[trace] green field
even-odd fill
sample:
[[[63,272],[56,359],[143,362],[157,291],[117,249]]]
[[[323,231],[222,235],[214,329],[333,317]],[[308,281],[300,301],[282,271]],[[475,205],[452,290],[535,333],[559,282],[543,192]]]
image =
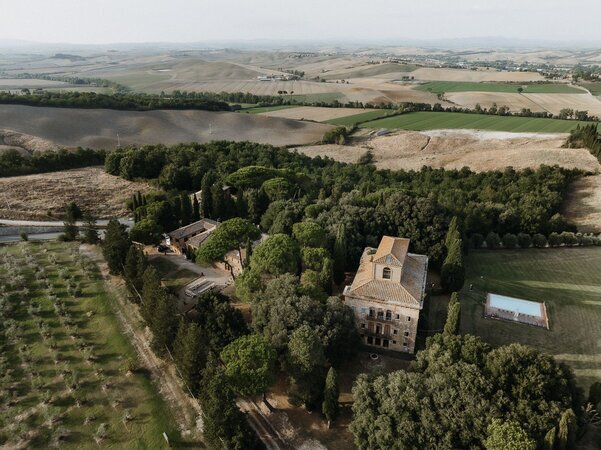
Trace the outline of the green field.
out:
[[[256,114],[274,111],[293,108],[297,107],[297,105],[276,105],[272,106],[258,106],[242,109],[238,112],[252,114]]]
[[[388,114],[393,113],[389,110],[374,110],[349,116],[337,118],[324,122],[339,126],[350,126],[370,121],[384,117]]]
[[[601,96],[601,82],[580,82],[579,84],[590,91],[592,95],[597,96]]]
[[[437,93],[464,92],[489,92],[512,93],[517,93],[519,87],[522,87],[523,93],[576,94],[586,94],[586,91],[573,86],[556,83],[536,83],[526,84],[475,82],[432,81],[415,87],[416,90]]]
[[[77,245],[53,242],[44,244],[24,243],[0,246],[0,345],[2,349],[0,361],[0,447],[12,448],[20,441],[23,448],[47,448],[57,446],[68,448],[165,448],[162,432],[167,432],[174,440],[178,435],[177,428],[148,375],[141,370],[127,374],[129,360],[135,361],[135,353],[126,337],[122,334],[111,306],[112,299],[105,291],[102,279],[94,263],[79,254]]]
[[[414,112],[387,118],[379,119],[359,125],[368,128],[380,128],[414,130],[449,129],[475,129],[496,131],[523,132],[566,133],[580,124],[585,125],[592,122],[580,122],[569,120],[565,120],[538,118],[500,116],[477,114],[444,112]]]
[[[467,272],[466,282],[461,294],[462,313],[461,318],[461,332],[479,335],[494,346],[515,342],[531,345],[541,350],[552,354],[572,367],[580,384],[587,387],[591,382],[601,380],[601,276],[601,248],[596,247],[580,248],[477,251],[471,251],[466,260]],[[550,324],[550,330],[509,322],[483,318],[483,306],[487,292],[496,293],[546,303]],[[473,283],[473,290],[468,289]]]

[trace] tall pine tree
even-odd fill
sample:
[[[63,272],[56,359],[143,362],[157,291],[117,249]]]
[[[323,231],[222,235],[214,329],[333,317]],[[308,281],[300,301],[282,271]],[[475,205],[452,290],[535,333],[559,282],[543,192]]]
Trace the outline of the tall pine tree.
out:
[[[150,323],[153,336],[151,345],[156,352],[160,354],[164,353],[166,349],[172,347],[175,336],[177,324],[177,315],[176,300],[169,294],[167,290],[161,287],[156,295],[156,302],[154,310],[152,313],[152,318]]]

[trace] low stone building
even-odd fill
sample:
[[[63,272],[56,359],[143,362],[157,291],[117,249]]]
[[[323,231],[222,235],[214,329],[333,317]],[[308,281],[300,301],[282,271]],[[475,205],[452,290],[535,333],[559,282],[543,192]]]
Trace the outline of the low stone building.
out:
[[[219,226],[219,222],[209,219],[201,219],[201,220],[177,229],[169,233],[166,238],[166,243],[175,253],[182,254],[187,250],[196,251],[214,230]]]
[[[427,256],[408,252],[410,240],[408,239],[384,236],[377,249],[366,247],[361,258],[359,268],[352,284],[344,289],[345,303],[353,309],[363,343],[367,345],[396,351],[410,353],[414,353],[420,312],[424,305],[428,260]]]

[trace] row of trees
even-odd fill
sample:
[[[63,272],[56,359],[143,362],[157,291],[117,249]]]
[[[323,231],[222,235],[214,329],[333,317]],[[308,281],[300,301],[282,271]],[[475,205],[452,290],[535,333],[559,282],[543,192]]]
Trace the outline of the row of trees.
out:
[[[463,257],[463,245],[457,217],[452,217],[445,239],[445,245],[447,253],[441,268],[441,286],[448,292],[454,292],[458,291],[462,288],[465,281],[465,269]]]
[[[598,131],[598,124],[591,124],[581,127],[579,125],[571,131],[566,143],[566,146],[570,148],[577,148],[584,147],[588,148],[593,155],[601,162],[601,135]]]
[[[171,354],[180,375],[191,395],[197,396],[201,404],[204,424],[204,439],[211,448],[228,449],[258,449],[264,447],[248,424],[245,417],[236,404],[236,392],[234,388],[240,386],[227,375],[228,365],[222,362],[219,355],[229,346],[248,334],[248,329],[241,313],[230,306],[228,299],[219,294],[209,293],[198,298],[195,308],[197,312],[194,320],[179,315],[177,309],[177,299],[162,285],[159,273],[148,261],[140,248],[131,244],[119,273],[123,274],[132,302],[139,304],[142,317],[152,333],[151,347],[158,354],[164,357]],[[116,261],[116,255],[108,249],[114,248],[113,243],[126,239],[126,232],[114,226],[107,230],[103,248],[107,262]],[[253,358],[249,363],[255,364],[259,361]]]
[[[64,92],[53,92],[45,91],[41,92],[14,94],[6,91],[0,93],[0,104],[13,104],[33,106],[77,108],[98,108],[122,110],[142,111],[164,109],[222,111],[230,111],[229,105],[224,102],[203,97],[169,97],[150,94],[123,92],[112,94],[104,94],[92,92],[80,92],[76,91]]]
[[[49,151],[45,152],[37,151],[30,155],[24,155],[16,149],[10,149],[0,153],[0,177],[5,177],[57,171],[83,167],[103,165],[106,157],[106,151],[102,150],[97,150],[78,148],[74,150],[61,149],[56,151]]]
[[[593,234],[576,233],[565,231],[561,233],[552,232],[548,237],[539,233],[532,235],[525,233],[518,233],[517,235],[510,233],[500,236],[492,231],[485,236],[477,233],[470,235],[470,243],[472,248],[479,249],[485,245],[487,249],[494,249],[501,248],[510,249],[519,248],[526,249],[531,247],[538,248],[568,246],[582,246],[601,245],[601,236],[597,236]]]

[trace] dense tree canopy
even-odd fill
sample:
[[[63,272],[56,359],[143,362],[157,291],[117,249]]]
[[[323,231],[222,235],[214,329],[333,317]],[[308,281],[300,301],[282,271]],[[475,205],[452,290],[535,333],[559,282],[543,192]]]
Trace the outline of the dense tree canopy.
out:
[[[366,375],[360,375],[353,389],[355,401],[353,407],[354,417],[351,426],[358,448],[464,448],[483,447],[491,431],[496,435],[495,427],[488,429],[494,418],[519,423],[528,438],[540,444],[549,430],[558,424],[563,411],[580,398],[569,369],[552,358],[529,347],[517,344],[508,345],[493,350],[478,338],[471,336],[438,335],[429,340],[427,349],[418,353],[413,372],[400,371],[371,378]]]

